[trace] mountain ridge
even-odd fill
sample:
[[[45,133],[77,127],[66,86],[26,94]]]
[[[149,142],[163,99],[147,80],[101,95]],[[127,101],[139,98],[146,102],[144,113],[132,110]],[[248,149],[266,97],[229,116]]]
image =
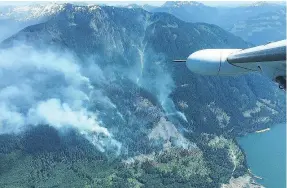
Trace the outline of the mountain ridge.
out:
[[[150,11],[157,12],[167,12],[174,15],[183,20],[190,22],[204,22],[213,24],[217,25],[234,34],[241,37],[245,40],[254,44],[257,45],[263,44],[273,40],[283,40],[286,36],[286,18],[286,5],[277,4],[268,2],[255,2],[254,4],[242,6],[234,7],[213,7],[202,4],[196,4],[195,2],[191,4],[180,4],[180,2],[167,2],[172,6],[162,6],[154,9]],[[282,19],[278,20],[273,20],[273,17],[278,13]],[[277,21],[281,22],[275,28],[271,26]],[[265,13],[266,20],[260,20],[261,15]],[[238,32],[234,31],[235,27],[241,28],[242,32]],[[249,34],[247,35],[245,34],[254,30],[255,35]],[[256,20],[251,24],[252,19]],[[256,34],[260,36],[256,37]]]

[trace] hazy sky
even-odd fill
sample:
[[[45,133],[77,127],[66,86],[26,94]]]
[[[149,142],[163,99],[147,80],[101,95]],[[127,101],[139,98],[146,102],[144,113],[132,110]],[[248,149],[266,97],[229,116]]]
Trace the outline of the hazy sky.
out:
[[[75,2],[79,3],[98,4],[117,5],[140,4],[138,5],[141,5],[148,4],[156,6],[160,6],[166,2],[164,1],[86,1],[82,0],[74,1],[63,1],[59,0],[61,1],[0,1],[0,6],[11,5],[24,5],[29,4],[40,3],[59,2],[68,2],[72,3]],[[200,2],[206,5],[213,6],[236,6],[252,4],[253,3],[257,1],[233,1],[229,0],[231,1],[198,1],[196,2]],[[278,3],[279,1],[268,1],[271,2]],[[280,1],[282,3],[284,3],[284,1]]]
[[[113,4],[111,5],[120,4],[125,4],[123,5],[130,4],[138,4],[142,5],[147,4],[158,6],[160,6],[166,2],[164,1],[100,1],[104,4]],[[247,4],[254,3],[251,1],[228,1],[230,2],[224,1],[196,1],[207,5],[214,6],[222,6],[226,5],[229,6],[233,6]]]

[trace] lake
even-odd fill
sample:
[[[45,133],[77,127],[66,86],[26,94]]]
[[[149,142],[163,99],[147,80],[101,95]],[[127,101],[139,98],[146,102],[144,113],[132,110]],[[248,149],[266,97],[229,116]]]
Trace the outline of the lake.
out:
[[[258,179],[256,181],[261,184],[268,188],[286,188],[286,124],[282,123],[272,127],[269,131],[258,133],[253,133],[246,136],[238,139],[239,143],[244,150],[247,157],[247,161],[248,165],[254,175],[264,178],[262,180]]]

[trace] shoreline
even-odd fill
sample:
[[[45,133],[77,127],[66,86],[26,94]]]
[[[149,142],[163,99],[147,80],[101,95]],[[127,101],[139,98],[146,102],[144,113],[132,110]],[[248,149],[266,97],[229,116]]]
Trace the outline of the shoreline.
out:
[[[273,186],[281,187],[281,185],[286,187],[286,183],[282,180],[281,174],[278,174],[278,170],[274,170],[274,174],[278,175],[277,177],[281,176],[279,177],[281,178],[276,181],[275,181],[270,180],[275,178],[274,175],[270,175],[265,173],[264,169],[254,165],[247,158],[248,152],[246,151],[250,151],[253,157],[253,158],[251,158],[251,161],[257,160],[254,156],[258,155],[263,152],[260,150],[264,150],[261,146],[262,144],[268,147],[272,148],[272,143],[278,143],[278,139],[279,140],[283,138],[286,139],[286,134],[285,136],[286,128],[286,123],[280,123],[274,125],[271,132],[271,128],[267,128],[249,133],[244,136],[237,138],[238,142],[242,149],[243,149],[247,167],[248,169],[248,173],[251,177],[253,180],[254,185],[260,185],[263,187],[272,185]],[[253,169],[251,170],[257,169],[258,173],[260,172],[260,176],[256,175],[250,170]],[[254,145],[253,143],[251,147],[248,143],[253,142],[253,138],[249,137],[251,135],[255,138]],[[270,131],[270,133],[259,135],[254,133],[263,133],[268,131]],[[257,137],[258,139],[259,137],[260,143],[256,142],[255,142]],[[246,141],[242,138],[246,136]],[[261,156],[266,160],[266,156]],[[278,161],[282,159],[278,157]],[[271,165],[266,163],[266,166]],[[255,152],[257,154],[253,154],[255,149]],[[286,159],[286,155],[285,153],[285,157]],[[280,139],[277,138],[280,137]],[[275,138],[274,136],[275,133]]]
[[[264,129],[260,130],[254,132],[256,133],[261,133],[266,132],[272,130],[269,128],[265,128],[267,129]]]
[[[253,173],[252,172],[250,168],[248,168],[248,172],[250,175],[252,177],[259,180],[263,180],[263,178],[259,176],[258,176]]]

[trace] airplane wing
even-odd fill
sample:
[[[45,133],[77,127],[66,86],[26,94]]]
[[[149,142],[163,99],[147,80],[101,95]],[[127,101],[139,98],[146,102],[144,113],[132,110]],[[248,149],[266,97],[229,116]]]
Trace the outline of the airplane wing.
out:
[[[206,49],[197,51],[193,53],[187,58],[186,63],[189,70],[195,73],[206,75],[233,75],[251,72],[256,71],[260,72],[279,84],[279,87],[286,90],[286,40],[282,40],[277,42],[269,43],[268,44],[246,49]],[[178,61],[182,62],[183,60]]]
[[[241,66],[245,63],[256,63],[260,69],[262,73],[266,75],[271,79],[278,83],[281,88],[286,89],[286,40],[282,40],[282,41],[275,42],[260,46],[243,50],[233,54],[229,55],[226,61],[237,66]]]

